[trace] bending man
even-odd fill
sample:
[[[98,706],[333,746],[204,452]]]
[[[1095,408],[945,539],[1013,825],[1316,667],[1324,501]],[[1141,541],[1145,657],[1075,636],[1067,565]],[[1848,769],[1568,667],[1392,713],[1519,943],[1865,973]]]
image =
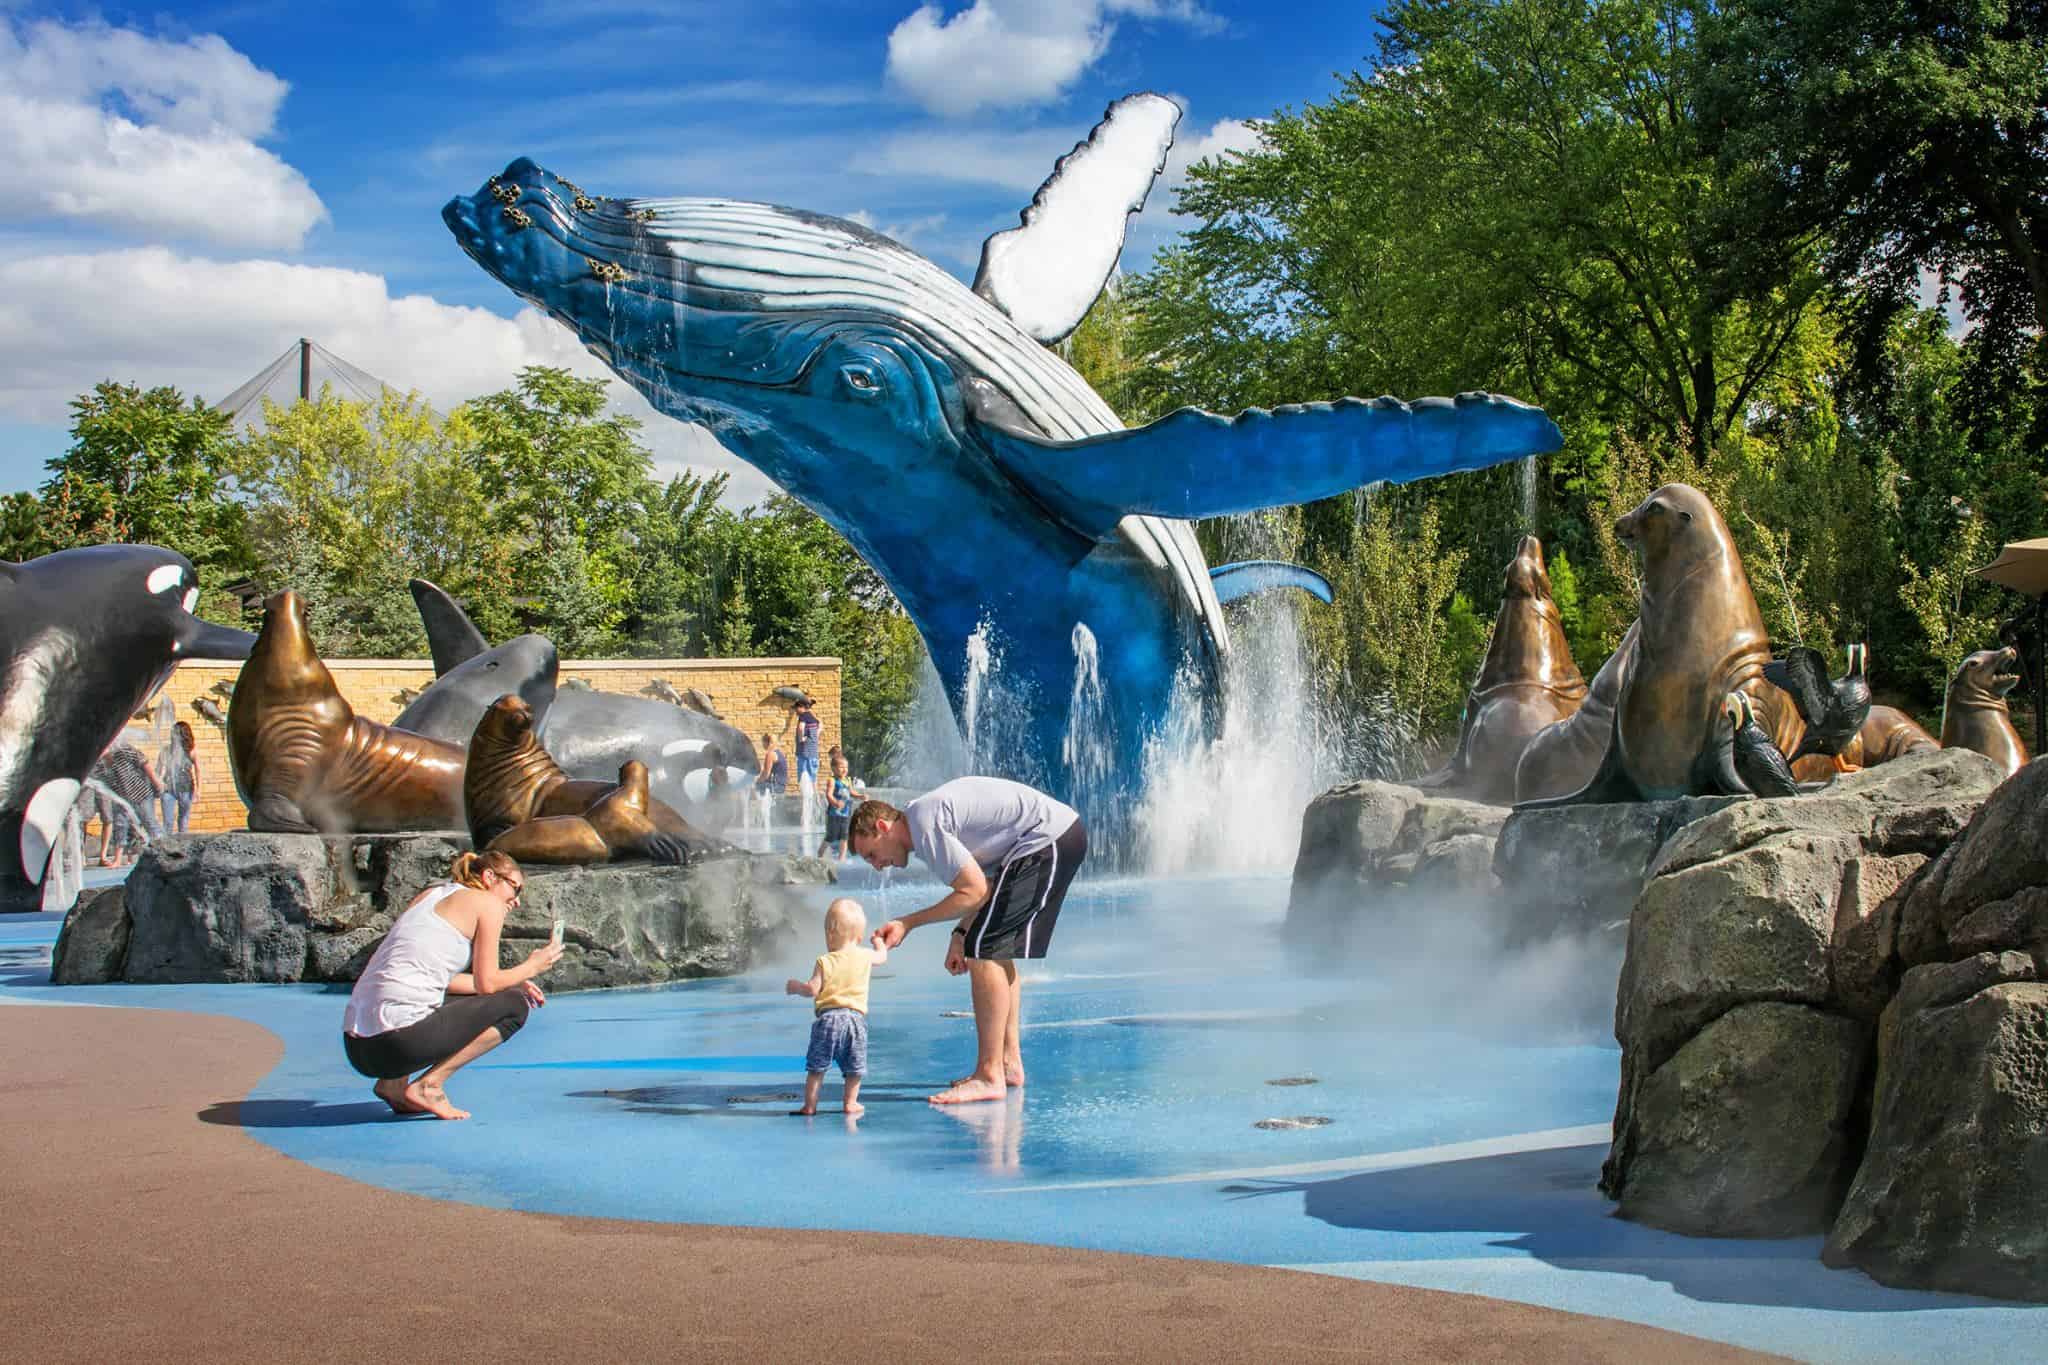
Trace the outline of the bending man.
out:
[[[941,920],[955,922],[945,960],[948,972],[969,974],[979,1049],[974,1072],[929,1099],[942,1104],[999,1099],[1024,1081],[1019,1035],[1021,991],[1015,960],[1044,958],[1066,890],[1087,853],[1087,830],[1075,810],[1028,786],[996,778],[970,777],[954,780],[898,809],[880,800],[867,800],[852,815],[848,835],[853,852],[877,869],[904,867],[913,852],[952,891],[932,906],[882,925],[871,938],[877,947],[895,948],[914,927]]]

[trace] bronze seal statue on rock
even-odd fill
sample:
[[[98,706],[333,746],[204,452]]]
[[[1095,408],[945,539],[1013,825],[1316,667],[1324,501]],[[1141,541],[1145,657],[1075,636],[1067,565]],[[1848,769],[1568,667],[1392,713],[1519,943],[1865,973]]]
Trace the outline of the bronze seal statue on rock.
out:
[[[2006,696],[2018,683],[2018,651],[2010,646],[2001,649],[1978,651],[1967,656],[1958,668],[1947,690],[1940,743],[1942,748],[1966,747],[1990,757],[2009,777],[2028,761],[2027,750],[2011,719]]]
[[[463,752],[459,747],[357,717],[312,646],[299,595],[286,589],[266,600],[264,624],[238,679],[226,726],[233,776],[253,831],[333,834],[459,828],[462,823]]]
[[[1710,792],[1719,784],[1702,773],[1721,766],[1714,760],[1719,732],[1731,723],[1724,705],[1729,693],[1747,693],[1765,737],[1781,753],[1799,744],[1804,725],[1789,698],[1765,681],[1764,668],[1771,658],[1769,640],[1737,550],[1724,521],[1707,496],[1684,484],[1667,484],[1615,523],[1615,533],[1641,554],[1642,574],[1635,648],[1621,678],[1606,751],[1593,778],[1578,793],[1529,804],[1552,805],[1666,799]]]
[[[1506,803],[1516,799],[1516,771],[1531,740],[1539,731],[1578,712],[1587,695],[1587,685],[1570,652],[1552,594],[1540,540],[1525,534],[1505,571],[1503,598],[1480,677],[1468,696],[1457,750],[1448,766],[1415,782],[1415,787],[1449,791],[1483,801]]]
[[[468,824],[476,848],[502,850],[524,863],[583,864],[638,857],[669,863],[689,863],[719,845],[649,793],[647,767],[636,760],[623,764],[618,783],[569,778],[535,736],[532,708],[517,695],[507,694],[488,707],[471,740],[462,791]]]

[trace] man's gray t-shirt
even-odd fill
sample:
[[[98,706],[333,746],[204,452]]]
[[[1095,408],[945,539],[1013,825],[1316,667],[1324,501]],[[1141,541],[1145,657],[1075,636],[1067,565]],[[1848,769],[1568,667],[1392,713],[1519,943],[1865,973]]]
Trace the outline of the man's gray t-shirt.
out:
[[[928,865],[941,882],[950,885],[970,861],[977,865],[991,883],[1004,863],[1049,846],[1081,818],[1074,809],[1029,786],[998,778],[968,777],[953,780],[910,802],[903,810],[913,852]]]

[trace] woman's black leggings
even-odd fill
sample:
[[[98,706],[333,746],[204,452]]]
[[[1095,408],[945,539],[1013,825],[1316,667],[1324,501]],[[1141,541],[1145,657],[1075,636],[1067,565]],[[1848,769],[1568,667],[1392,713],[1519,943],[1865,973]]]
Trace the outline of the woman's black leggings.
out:
[[[513,986],[489,995],[449,997],[442,1006],[415,1023],[363,1039],[344,1033],[344,1046],[348,1061],[362,1075],[380,1080],[404,1077],[429,1068],[459,1051],[491,1027],[496,1027],[507,1040],[525,1024],[530,1008],[523,986]]]

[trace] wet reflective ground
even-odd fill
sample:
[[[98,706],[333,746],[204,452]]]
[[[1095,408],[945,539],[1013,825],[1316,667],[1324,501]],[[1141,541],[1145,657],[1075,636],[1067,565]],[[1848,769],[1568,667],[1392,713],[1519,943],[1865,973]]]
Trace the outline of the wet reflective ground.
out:
[[[943,929],[922,929],[875,975],[865,1118],[851,1125],[839,1113],[836,1075],[816,1119],[792,1118],[811,1010],[781,989],[823,946],[740,979],[556,997],[512,1043],[455,1077],[450,1093],[478,1116],[464,1125],[392,1118],[340,1056],[340,989],[178,986],[53,989],[31,955],[55,936],[54,920],[0,922],[0,999],[152,1005],[224,1013],[259,1021],[286,1040],[286,1059],[248,1099],[227,1095],[201,1118],[238,1124],[292,1156],[366,1181],[439,1197],[544,1211],[684,1221],[938,1233],[1273,1264],[1507,1297],[1641,1321],[1812,1359],[2026,1358],[2047,1318],[2038,1310],[1890,1291],[1817,1262],[1818,1239],[1738,1243],[1672,1237],[1613,1219],[1594,1187],[1614,1101],[1619,1056],[1609,1037],[1616,963],[1605,949],[1509,954],[1449,923],[1412,927],[1340,960],[1291,956],[1281,941],[1286,879],[1082,882],[1070,897],[1047,961],[1025,966],[1027,1090],[1001,1103],[934,1109],[922,1097],[969,1067],[973,1046],[965,983],[942,972]],[[872,925],[937,899],[932,882],[883,884],[862,865],[843,864],[839,892],[863,899]]]

